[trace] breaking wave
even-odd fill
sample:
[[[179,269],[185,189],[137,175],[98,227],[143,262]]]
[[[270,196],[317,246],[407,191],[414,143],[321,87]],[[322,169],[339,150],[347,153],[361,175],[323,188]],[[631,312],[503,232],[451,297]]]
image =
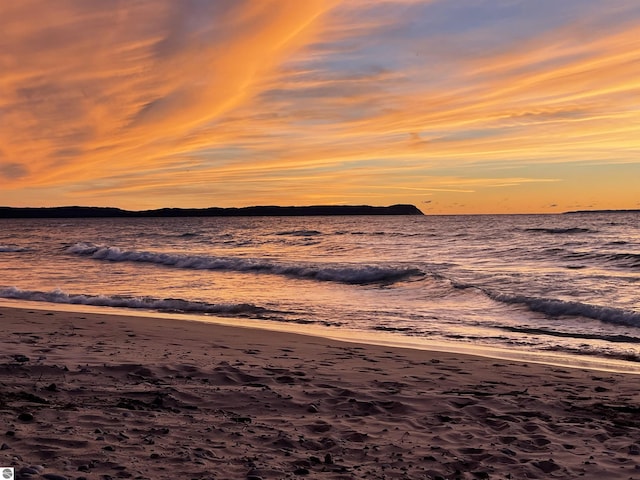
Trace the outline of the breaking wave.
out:
[[[100,295],[70,294],[58,289],[48,292],[25,290],[14,287],[0,288],[0,298],[66,304],[141,309],[182,313],[211,314],[241,316],[262,316],[269,313],[276,313],[264,308],[250,304],[229,304],[225,303],[215,304],[170,298],[166,299],[161,299],[150,297],[138,297],[114,295]]]
[[[167,253],[129,250],[123,250],[117,247],[101,246],[90,243],[81,242],[69,247],[67,251],[74,254],[88,256],[93,259],[116,262],[138,262],[155,264],[184,269],[215,270],[277,274],[296,278],[352,284],[391,283],[416,276],[424,276],[423,272],[416,268],[368,265],[353,266],[349,265],[329,266],[311,264],[307,265],[301,265],[281,264],[265,260],[239,257],[216,257],[192,255],[171,254]]]
[[[601,321],[606,323],[636,327],[640,327],[640,312],[635,311],[597,305],[593,305],[579,302],[517,295],[493,294],[484,291],[488,296],[496,301],[509,304],[522,304],[532,311],[555,317],[562,316],[579,316]]]

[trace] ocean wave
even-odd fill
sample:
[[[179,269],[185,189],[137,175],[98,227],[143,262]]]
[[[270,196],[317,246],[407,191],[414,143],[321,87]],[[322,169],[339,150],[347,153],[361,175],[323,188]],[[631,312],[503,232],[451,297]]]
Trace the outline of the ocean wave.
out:
[[[594,231],[587,228],[575,227],[571,227],[567,228],[527,228],[523,231],[532,232],[552,234],[572,234],[589,233]]]
[[[271,311],[262,307],[244,303],[240,304],[229,304],[225,303],[215,304],[170,298],[166,299],[161,299],[150,297],[135,297],[115,295],[111,296],[105,295],[70,294],[58,289],[48,292],[25,290],[14,287],[0,288],[0,298],[66,304],[96,306],[143,309],[181,313],[211,314],[241,316],[263,316]]]
[[[415,329],[410,327],[395,327],[383,325],[378,325],[371,327],[371,329],[376,331],[391,332],[399,332],[404,333],[415,332]]]
[[[604,264],[608,264],[616,267],[636,269],[640,267],[640,253],[626,252],[578,252],[574,251],[564,255],[564,258],[571,260],[578,260],[582,261],[586,260],[595,261]]]
[[[563,316],[579,316],[597,320],[607,323],[621,325],[636,327],[640,327],[640,312],[612,307],[607,307],[598,305],[594,305],[573,301],[516,295],[494,294],[484,291],[488,296],[496,301],[509,304],[521,304],[526,306],[530,310],[554,317]]]
[[[553,330],[546,328],[523,327],[505,326],[496,326],[496,328],[516,333],[522,333],[534,335],[540,335],[556,337],[571,338],[575,338],[589,340],[601,340],[614,343],[640,343],[640,337],[630,336],[631,335],[612,334],[592,333],[570,332]]]
[[[26,251],[26,248],[13,245],[0,245],[0,252],[9,253],[22,252]]]
[[[619,263],[623,266],[628,266],[634,268],[640,268],[640,253],[611,253],[604,255],[608,260],[615,263]]]
[[[315,230],[293,230],[291,231],[286,231],[276,232],[275,235],[282,236],[304,236],[302,237],[311,236],[315,236],[322,235],[323,233],[319,231]]]
[[[554,346],[542,347],[542,350],[556,352],[587,356],[601,357],[630,362],[640,362],[640,355],[633,351],[611,351],[604,349],[600,349],[589,347],[582,347],[580,348],[556,345]]]
[[[240,257],[219,257],[173,254],[158,252],[123,250],[117,247],[103,246],[81,242],[69,247],[67,251],[74,254],[88,256],[93,259],[117,262],[137,262],[157,264],[176,268],[206,270],[217,270],[243,272],[264,273],[279,275],[302,279],[310,279],[320,281],[328,281],[349,284],[391,283],[416,276],[424,276],[423,272],[417,268],[369,265],[360,265],[356,266],[346,265],[333,266],[309,264],[305,265],[295,265],[281,264],[265,260]]]

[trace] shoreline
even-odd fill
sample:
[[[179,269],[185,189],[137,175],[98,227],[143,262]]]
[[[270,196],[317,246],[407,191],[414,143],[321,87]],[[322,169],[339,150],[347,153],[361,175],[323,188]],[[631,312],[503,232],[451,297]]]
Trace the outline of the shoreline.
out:
[[[550,478],[640,478],[637,462],[640,455],[639,376],[502,360],[460,354],[352,343],[296,334],[160,318],[1,307],[0,316],[3,349],[0,353],[0,420],[7,427],[0,441],[0,466],[15,468],[19,478],[80,479],[128,478],[161,480],[179,477],[203,480],[241,478],[252,480],[308,478],[335,479],[463,479]]]
[[[404,336],[391,333],[327,327],[319,325],[296,324],[254,319],[154,311],[74,304],[62,304],[1,298],[0,308],[30,309],[42,311],[96,314],[122,317],[162,319],[181,322],[185,321],[236,328],[253,329],[269,332],[278,332],[356,344],[466,355],[496,360],[503,360],[534,363],[551,366],[640,375],[640,363],[616,359],[556,352],[529,351],[489,346],[466,344],[458,342],[433,341],[425,338]]]
[[[308,216],[329,216],[404,215],[424,215],[416,206],[407,204],[397,204],[388,206],[356,205],[320,205],[298,206],[265,206],[231,207],[181,208],[163,208],[138,211],[126,210],[114,207],[98,207],[76,206],[54,207],[0,207],[0,218],[17,219],[25,218],[30,219],[77,219],[100,218],[178,218],[201,217],[225,217]]]

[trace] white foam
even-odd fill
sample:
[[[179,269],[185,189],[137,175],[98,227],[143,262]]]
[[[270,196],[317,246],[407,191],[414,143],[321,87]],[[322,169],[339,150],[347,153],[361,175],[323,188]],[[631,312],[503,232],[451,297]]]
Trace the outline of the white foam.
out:
[[[303,265],[283,264],[261,259],[256,259],[240,257],[216,257],[130,250],[123,250],[117,247],[101,246],[90,243],[81,242],[69,247],[68,252],[75,254],[89,256],[94,259],[116,262],[144,262],[185,269],[222,270],[276,274],[297,278],[353,284],[381,283],[394,282],[414,276],[420,276],[425,275],[419,269],[406,267],[367,265],[321,265],[313,264]]]
[[[240,304],[226,303],[214,304],[176,299],[160,299],[148,297],[135,297],[100,295],[70,294],[58,289],[46,292],[39,291],[23,290],[16,287],[0,288],[0,297],[10,299],[66,304],[112,307],[172,311],[179,312],[205,314],[225,314],[240,315],[261,314],[268,311],[264,308],[249,304]]]

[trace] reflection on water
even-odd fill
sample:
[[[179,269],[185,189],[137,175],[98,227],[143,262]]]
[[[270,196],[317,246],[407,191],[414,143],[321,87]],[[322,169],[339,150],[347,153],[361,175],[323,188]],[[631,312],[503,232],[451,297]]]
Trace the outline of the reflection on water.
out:
[[[640,301],[637,294],[640,268],[639,214],[615,214],[615,221],[605,215],[574,215],[421,217],[325,217],[43,220],[3,220],[0,235],[0,297],[106,307],[124,307],[176,313],[223,315],[238,323],[273,322],[289,329],[303,325],[328,327],[330,332],[354,331],[407,343],[437,342],[506,348],[520,352],[572,352],[585,356],[635,359],[639,354]]]

